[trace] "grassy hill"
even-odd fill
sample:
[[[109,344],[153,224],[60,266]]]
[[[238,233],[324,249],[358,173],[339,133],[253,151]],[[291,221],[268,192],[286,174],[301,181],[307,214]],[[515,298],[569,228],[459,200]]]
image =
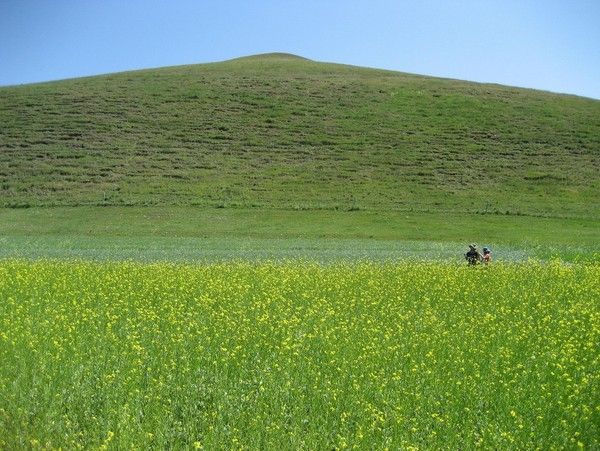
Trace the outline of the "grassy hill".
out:
[[[0,89],[0,207],[89,206],[184,206],[262,209],[469,212],[600,219],[600,101],[531,90],[419,76],[395,72],[315,62],[285,54],[269,54],[217,63],[146,70]]]

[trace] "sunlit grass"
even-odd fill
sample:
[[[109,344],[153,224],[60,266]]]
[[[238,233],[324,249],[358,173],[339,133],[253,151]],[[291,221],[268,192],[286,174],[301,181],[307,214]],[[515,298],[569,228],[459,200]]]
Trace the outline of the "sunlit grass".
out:
[[[503,86],[465,82],[295,59],[258,57],[229,62],[155,69],[0,89],[0,207],[101,206],[167,206],[336,211],[412,211],[480,213],[514,216],[545,216],[595,219],[600,217],[598,173],[600,149],[600,101]]]

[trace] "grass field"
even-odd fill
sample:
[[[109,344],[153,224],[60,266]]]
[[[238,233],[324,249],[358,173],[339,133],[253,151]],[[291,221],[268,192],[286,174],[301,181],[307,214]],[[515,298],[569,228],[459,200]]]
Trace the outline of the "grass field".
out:
[[[161,205],[271,209],[301,209],[453,212],[489,212],[516,215],[600,218],[600,185],[596,168],[600,167],[600,101],[504,86],[480,84],[310,61],[283,55],[244,58],[222,63],[156,69],[0,89],[0,206]]]
[[[471,449],[600,449],[600,423],[600,302],[600,100],[316,62],[277,53],[212,64],[156,69],[0,89],[0,449]],[[493,247],[494,263],[489,267],[466,268],[462,256],[470,242]]]
[[[235,263],[205,265],[57,262],[24,262],[5,260],[0,263],[0,448],[78,448],[105,447],[113,449],[145,448],[338,449],[353,447],[364,449],[465,449],[481,446],[488,449],[597,449],[600,423],[598,343],[600,339],[600,268],[598,264],[568,265],[560,263],[495,265],[488,268],[470,268],[449,264],[405,263],[393,264]]]
[[[600,222],[592,219],[564,219],[465,213],[451,214],[363,211],[301,211],[238,209],[213,209],[182,207],[57,207],[53,208],[0,209],[0,257],[41,258],[73,258],[99,260],[202,261],[276,259],[300,258],[325,262],[356,259],[389,260],[407,259],[456,261],[461,259],[467,244],[474,241],[491,247],[498,261],[559,258],[566,261],[600,261]]]

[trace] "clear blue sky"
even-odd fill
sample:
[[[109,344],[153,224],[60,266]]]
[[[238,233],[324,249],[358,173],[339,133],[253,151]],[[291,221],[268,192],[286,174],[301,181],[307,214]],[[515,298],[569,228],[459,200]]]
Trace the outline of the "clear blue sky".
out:
[[[216,61],[252,54],[276,51],[290,52],[313,59],[477,81],[491,82],[577,94],[600,99],[600,0],[314,0],[0,0],[0,86],[143,68]]]

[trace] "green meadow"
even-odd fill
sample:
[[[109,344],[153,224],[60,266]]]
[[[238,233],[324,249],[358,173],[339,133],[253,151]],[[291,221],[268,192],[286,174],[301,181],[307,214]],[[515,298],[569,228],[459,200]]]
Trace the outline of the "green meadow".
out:
[[[0,257],[39,258],[72,258],[97,260],[190,261],[209,262],[227,260],[276,260],[300,258],[323,262],[360,259],[385,260],[403,259],[447,261],[461,261],[467,243],[474,241],[492,248],[499,261],[521,261],[530,258],[545,260],[557,258],[567,261],[598,261],[600,257],[600,222],[591,219],[539,218],[535,217],[461,213],[441,215],[432,213],[360,211],[313,211],[162,207],[55,207],[0,210]]]
[[[0,449],[581,449],[599,449],[600,231],[600,101],[573,96],[318,62],[284,54],[268,54],[209,64],[153,69],[0,89]],[[493,249],[492,265],[467,268],[462,255],[471,241]]]

